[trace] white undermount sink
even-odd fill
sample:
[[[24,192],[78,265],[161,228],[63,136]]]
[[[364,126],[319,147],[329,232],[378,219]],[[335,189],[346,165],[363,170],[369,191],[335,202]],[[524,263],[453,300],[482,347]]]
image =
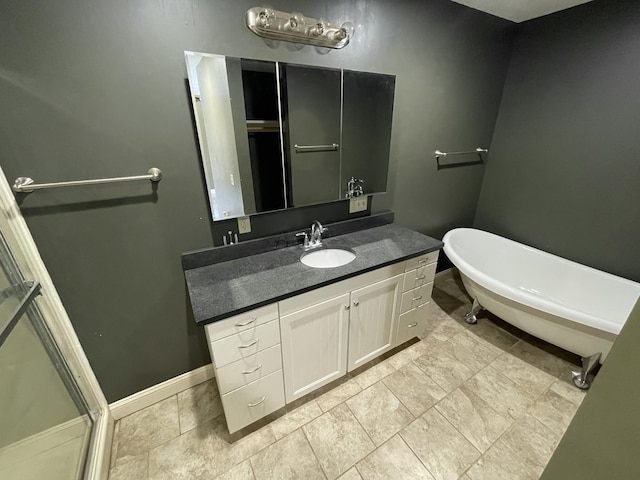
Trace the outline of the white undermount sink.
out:
[[[303,253],[300,259],[302,263],[310,267],[317,268],[332,268],[342,266],[348,264],[356,258],[356,254],[351,250],[339,248],[324,248],[317,250],[313,250]]]

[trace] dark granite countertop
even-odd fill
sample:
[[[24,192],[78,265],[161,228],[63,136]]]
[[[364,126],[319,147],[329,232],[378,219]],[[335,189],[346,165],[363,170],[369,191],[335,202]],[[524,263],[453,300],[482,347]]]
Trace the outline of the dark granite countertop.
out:
[[[325,247],[344,247],[352,249],[357,255],[355,260],[344,266],[327,269],[318,269],[306,266],[299,261],[304,249],[299,245],[293,246],[185,270],[185,275],[194,316],[196,323],[202,325],[216,321],[265,305],[416,256],[443,248],[442,242],[409,229],[392,223],[323,239]]]

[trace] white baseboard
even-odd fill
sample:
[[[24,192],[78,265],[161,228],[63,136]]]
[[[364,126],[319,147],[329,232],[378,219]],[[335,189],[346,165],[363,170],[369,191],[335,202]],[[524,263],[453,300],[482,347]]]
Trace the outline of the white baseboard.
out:
[[[109,406],[113,418],[117,420],[172,396],[210,379],[214,378],[214,371],[212,363],[204,366],[155,385],[139,392],[112,403]]]

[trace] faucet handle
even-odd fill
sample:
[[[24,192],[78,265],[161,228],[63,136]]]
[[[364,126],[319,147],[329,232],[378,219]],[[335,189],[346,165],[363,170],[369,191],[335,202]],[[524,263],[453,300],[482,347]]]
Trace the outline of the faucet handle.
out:
[[[307,233],[303,231],[304,232],[300,232],[296,233],[296,236],[304,236],[304,245],[303,243],[304,248],[307,248],[309,245],[309,238]]]

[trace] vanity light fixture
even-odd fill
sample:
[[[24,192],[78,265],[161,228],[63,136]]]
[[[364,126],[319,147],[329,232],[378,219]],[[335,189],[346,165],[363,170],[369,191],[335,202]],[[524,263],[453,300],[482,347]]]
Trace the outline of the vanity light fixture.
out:
[[[269,7],[254,7],[246,11],[246,23],[248,28],[256,34],[264,38],[338,49],[347,45],[354,34],[355,28],[351,22],[345,22],[340,25],[329,22],[324,19],[305,18],[301,13],[290,13],[274,10]]]

